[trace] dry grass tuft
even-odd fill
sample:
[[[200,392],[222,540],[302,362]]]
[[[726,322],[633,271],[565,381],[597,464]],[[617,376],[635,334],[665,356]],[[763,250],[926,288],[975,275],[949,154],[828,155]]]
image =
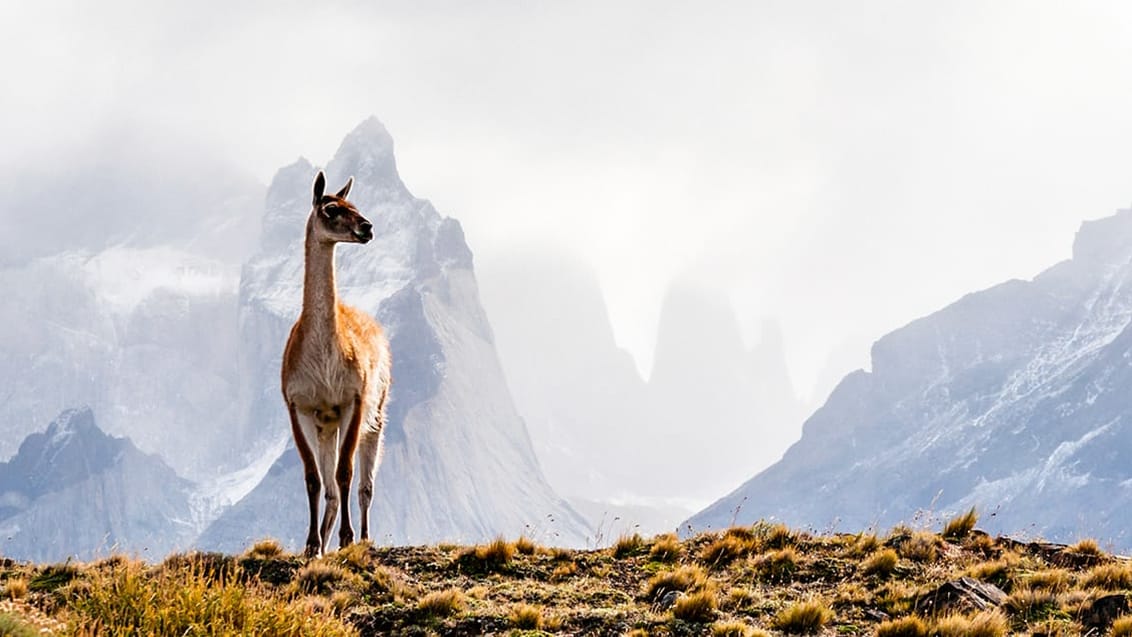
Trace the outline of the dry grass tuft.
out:
[[[900,556],[910,560],[925,563],[935,562],[939,558],[940,538],[934,534],[924,531],[916,531],[899,544],[898,551]]]
[[[861,569],[864,574],[868,576],[874,576],[884,578],[889,576],[894,572],[899,559],[896,551],[890,548],[885,548],[875,552],[861,563]]]
[[[220,634],[267,634],[285,637],[337,637],[357,634],[354,630],[336,618],[328,604],[313,606],[274,595],[256,585],[245,584],[236,577],[215,577],[198,563],[187,559],[180,568],[173,568],[168,560],[160,568],[152,569],[140,562],[129,562],[113,569],[91,570],[83,575],[90,580],[87,593],[68,600],[68,611],[75,625],[74,634],[153,635]],[[79,632],[79,628],[102,627],[92,632]]]
[[[533,555],[539,551],[540,547],[532,540],[524,535],[521,535],[514,543],[515,550],[520,554],[525,555]]]
[[[722,603],[723,608],[729,611],[743,611],[748,609],[756,602],[757,597],[753,591],[747,588],[737,587],[732,587],[727,592]]]
[[[1081,540],[1067,549],[1071,553],[1078,555],[1094,557],[1100,557],[1104,556],[1104,552],[1100,548],[1096,540],[1091,538],[1087,538]]]
[[[1132,637],[1132,616],[1125,616],[1115,620],[1112,626],[1110,634],[1111,637]]]
[[[754,629],[741,621],[733,620],[731,621],[722,621],[714,623],[711,627],[711,635],[714,637],[751,637]]]
[[[1063,593],[1069,590],[1072,585],[1074,579],[1072,574],[1065,569],[1059,568],[1039,571],[1032,574],[1026,581],[1026,585],[1030,588],[1040,590],[1045,590],[1055,593]]]
[[[970,616],[960,615],[953,615],[942,618],[936,622],[932,633],[934,637],[1003,637],[1008,634],[1009,626],[1006,618],[999,611],[983,611]]]
[[[1132,565],[1124,563],[1101,564],[1088,570],[1082,577],[1082,587],[1091,588],[1114,591],[1132,588]]]
[[[462,611],[466,606],[466,598],[461,590],[453,588],[445,590],[433,592],[426,595],[418,601],[417,606],[418,610],[427,615],[441,617],[445,617]]]
[[[247,551],[246,555],[256,558],[263,559],[273,558],[282,556],[284,552],[283,547],[279,541],[271,538],[266,538],[257,542]]]
[[[799,565],[800,557],[797,551],[792,547],[786,547],[755,558],[754,565],[760,576],[768,582],[783,582],[791,580]]]
[[[689,565],[659,573],[649,580],[643,597],[652,602],[657,601],[661,596],[670,591],[691,592],[703,589],[708,585],[708,579],[706,574],[699,566]]]
[[[976,564],[968,572],[971,577],[994,584],[1007,592],[1012,591],[1017,577],[1016,573],[1020,567],[1020,560],[1014,554],[1006,554],[1000,559]]]
[[[612,547],[612,553],[613,557],[619,559],[637,554],[643,551],[645,543],[642,537],[637,533],[620,536]]]
[[[797,538],[793,531],[787,526],[781,523],[777,523],[764,528],[761,539],[761,545],[766,548],[775,549],[781,549],[794,544]]]
[[[12,600],[24,599],[28,595],[29,589],[29,584],[27,579],[22,577],[16,577],[8,580],[4,589],[4,595]]]
[[[1003,609],[1017,620],[1028,622],[1046,618],[1052,613],[1059,609],[1057,594],[1047,590],[1027,588],[1020,588],[1013,591],[1003,604]]]
[[[677,599],[672,609],[673,616],[677,619],[684,621],[698,623],[705,623],[713,621],[716,616],[717,606],[714,591],[708,589],[684,595]]]
[[[978,518],[975,508],[973,506],[969,511],[964,514],[955,517],[948,521],[944,527],[942,534],[943,537],[949,540],[960,540],[968,536],[975,526]]]
[[[555,566],[549,578],[552,583],[555,583],[563,581],[577,574],[578,570],[578,565],[574,562],[566,562]]]
[[[744,539],[731,535],[725,535],[714,540],[701,551],[700,559],[711,568],[725,566],[740,557],[747,555],[752,549],[754,542],[753,538]]]
[[[337,565],[319,561],[312,561],[298,570],[293,583],[297,591],[303,594],[312,595],[328,595],[346,581],[350,574],[342,567]]]
[[[807,635],[819,633],[825,625],[833,619],[834,613],[824,603],[815,600],[798,602],[786,608],[775,617],[773,623],[775,628],[787,634]]]
[[[509,617],[510,621],[516,628],[524,630],[538,630],[542,628],[544,623],[543,613],[540,607],[525,603],[521,603],[512,607]]]
[[[679,559],[682,550],[680,541],[674,533],[660,535],[655,538],[649,554],[651,559],[660,562],[673,562]]]
[[[466,549],[459,554],[458,561],[467,569],[471,571],[499,571],[510,565],[516,552],[515,546],[500,537],[485,545],[480,545]]]
[[[883,622],[876,628],[875,637],[928,637],[930,633],[928,625],[919,617],[912,616],[893,620]]]

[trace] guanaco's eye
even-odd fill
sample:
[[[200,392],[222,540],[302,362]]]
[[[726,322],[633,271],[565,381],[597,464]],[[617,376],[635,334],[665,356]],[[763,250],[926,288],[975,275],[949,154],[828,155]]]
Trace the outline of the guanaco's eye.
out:
[[[323,208],[323,214],[327,217],[332,219],[337,217],[341,215],[342,211],[341,207],[337,206],[331,206]]]

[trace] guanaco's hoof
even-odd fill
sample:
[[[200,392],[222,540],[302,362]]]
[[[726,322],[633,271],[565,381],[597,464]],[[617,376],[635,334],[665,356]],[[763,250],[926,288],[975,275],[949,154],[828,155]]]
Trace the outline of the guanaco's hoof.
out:
[[[354,536],[352,532],[340,534],[340,548],[344,548],[350,545],[354,542]]]
[[[304,553],[304,556],[310,558],[317,557],[320,552],[320,545],[316,543],[315,544],[307,543]]]

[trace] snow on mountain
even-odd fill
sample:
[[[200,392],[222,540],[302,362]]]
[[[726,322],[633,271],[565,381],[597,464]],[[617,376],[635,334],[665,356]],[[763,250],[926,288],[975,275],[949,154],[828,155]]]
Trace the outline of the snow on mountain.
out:
[[[85,559],[123,549],[159,557],[190,544],[198,530],[193,526],[189,501],[191,486],[157,457],[140,452],[130,441],[105,435],[96,425],[90,408],[63,411],[44,432],[28,435],[11,461],[0,463],[0,550],[8,557],[40,561],[60,561],[72,556]]]
[[[1132,474],[1122,452],[1132,444],[1132,211],[1124,210],[1111,217],[1085,223],[1077,234],[1071,259],[1049,268],[1031,281],[1011,281],[965,297],[943,309],[882,337],[872,348],[872,372],[858,371],[846,376],[816,413],[805,423],[802,439],[778,462],[690,520],[695,529],[773,517],[795,525],[851,530],[910,521],[919,509],[946,516],[975,505],[983,513],[981,524],[989,529],[1065,541],[1091,535],[1126,551],[1132,544],[1129,534]]]
[[[391,137],[382,124],[371,117],[349,133],[326,169],[329,183],[335,188],[353,174],[356,183],[349,197],[374,225],[375,240],[364,246],[344,245],[337,250],[337,280],[341,299],[379,317],[389,334],[394,358],[394,379],[384,457],[377,479],[373,511],[376,540],[384,542],[478,541],[500,533],[541,535],[563,544],[581,545],[590,531],[583,520],[551,490],[543,477],[523,423],[515,409],[496,354],[492,332],[479,301],[471,254],[458,221],[441,216],[428,201],[412,197],[397,174]],[[259,253],[244,268],[240,288],[241,435],[245,448],[257,450],[289,429],[279,390],[279,363],[286,334],[300,311],[303,262],[302,237],[309,208],[314,167],[302,159],[278,172],[268,192]],[[199,540],[200,546],[238,551],[250,541],[270,534],[297,548],[305,536],[306,514],[304,483],[296,451],[289,444],[257,487],[216,521]]]
[[[0,334],[0,396],[0,456],[12,454],[19,440],[74,405],[90,405],[108,432],[128,436],[144,451],[160,454],[182,474],[191,477],[213,475],[231,450],[225,426],[236,419],[237,367],[232,353],[236,348],[236,296],[239,268],[173,247],[112,246],[99,252],[64,252],[0,270],[0,289],[6,294],[0,317],[5,328]]]

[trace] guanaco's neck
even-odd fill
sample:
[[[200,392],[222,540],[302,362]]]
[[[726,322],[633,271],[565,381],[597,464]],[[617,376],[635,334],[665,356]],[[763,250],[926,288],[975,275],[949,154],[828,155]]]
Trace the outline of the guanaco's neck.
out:
[[[337,295],[335,277],[335,244],[318,241],[314,236],[313,228],[314,218],[308,221],[305,244],[305,268],[303,294],[302,319],[318,327],[328,328],[332,333],[336,328],[336,319]]]

